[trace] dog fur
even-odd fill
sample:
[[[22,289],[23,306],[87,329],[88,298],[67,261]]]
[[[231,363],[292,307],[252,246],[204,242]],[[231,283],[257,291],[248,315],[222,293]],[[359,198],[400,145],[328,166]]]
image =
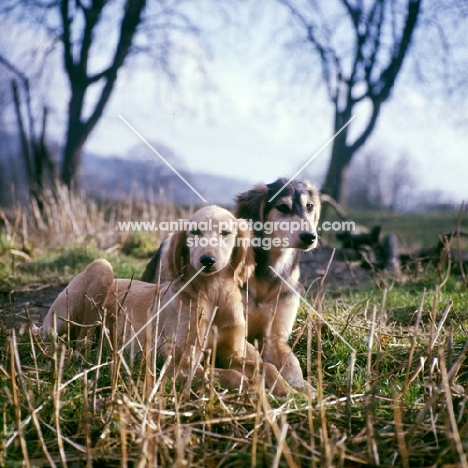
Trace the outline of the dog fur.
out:
[[[115,279],[111,265],[105,260],[96,260],[77,276],[59,296],[51,307],[43,322],[42,333],[44,337],[55,330],[59,335],[68,331],[72,336],[83,341],[94,325],[102,320],[101,310],[105,308],[107,316],[116,318],[119,335],[123,336],[124,346],[131,340],[137,343],[137,350],[144,350],[146,341],[150,337],[155,342],[150,345],[161,351],[165,359],[172,357],[168,373],[176,378],[186,378],[190,371],[194,356],[201,358],[205,350],[216,351],[215,374],[223,386],[229,388],[238,388],[243,379],[254,379],[258,366],[263,372],[266,385],[277,395],[286,395],[289,389],[273,364],[261,363],[260,356],[253,346],[246,341],[246,325],[240,288],[253,272],[254,266],[252,250],[242,242],[238,243],[236,239],[250,237],[250,232],[242,230],[218,232],[216,223],[223,221],[236,221],[232,214],[218,206],[208,206],[194,213],[189,221],[199,226],[212,219],[213,229],[193,229],[174,233],[167,241],[167,247],[161,257],[163,269],[173,279],[158,286],[140,281],[124,279]],[[213,240],[205,248],[197,244],[195,239]],[[203,368],[199,363],[193,373],[198,376],[203,376]],[[151,334],[144,326],[151,317]]]
[[[286,381],[298,389],[305,385],[301,369],[298,361],[287,343],[295,321],[300,300],[269,267],[273,267],[295,290],[299,287],[299,255],[316,247],[318,242],[317,229],[321,206],[319,194],[316,188],[306,181],[293,181],[287,186],[270,202],[269,201],[288,181],[282,178],[270,184],[259,184],[252,189],[238,195],[236,199],[235,216],[246,220],[277,223],[277,227],[270,235],[261,230],[254,230],[254,236],[260,244],[263,239],[270,240],[276,237],[287,240],[287,246],[272,247],[269,249],[261,247],[253,247],[256,266],[254,274],[243,289],[246,305],[249,343],[257,341],[263,352],[263,360],[274,364],[281,372]],[[146,282],[157,283],[159,277],[169,280],[164,264],[161,260],[169,246],[166,239],[149,262],[141,279]],[[302,231],[292,232],[280,229],[281,221],[294,222],[304,222],[308,228]]]
[[[261,240],[267,238],[281,238],[287,240],[287,245],[273,246],[269,249],[258,246],[253,248],[256,262],[255,272],[244,288],[244,294],[248,299],[247,307],[248,339],[252,344],[257,339],[264,361],[271,363],[278,368],[287,382],[296,388],[302,388],[305,383],[299,362],[287,342],[295,322],[300,301],[299,297],[284,283],[283,279],[296,291],[299,287],[299,254],[317,247],[318,238],[317,231],[321,205],[318,191],[307,181],[291,181],[273,200],[269,201],[286,183],[287,179],[279,179],[271,184],[259,184],[251,190],[240,194],[236,199],[235,216],[254,221],[267,222],[276,222],[279,227],[270,234],[266,234],[264,230],[254,231],[254,236]],[[280,229],[281,221],[294,222],[302,222],[305,229],[295,232]]]

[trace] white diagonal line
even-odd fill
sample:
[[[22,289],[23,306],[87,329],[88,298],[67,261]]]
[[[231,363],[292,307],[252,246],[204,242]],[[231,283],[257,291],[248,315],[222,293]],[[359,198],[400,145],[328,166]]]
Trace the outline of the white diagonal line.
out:
[[[267,202],[271,202],[286,186],[290,184],[292,180],[296,178],[296,176],[316,158],[335,138],[354,120],[356,116],[354,114],[348,121],[348,122],[343,125],[340,130],[335,133],[312,157],[284,184]]]
[[[118,352],[120,355],[128,345],[136,338],[138,334],[148,326],[159,314],[163,310],[191,283],[200,273],[204,270],[205,266],[202,266],[188,282],[173,296],[163,306],[158,309],[157,313],[152,316],[138,331],[134,332],[134,334],[120,349]]]
[[[168,161],[148,142],[129,122],[120,114],[118,116],[138,137],[158,156],[177,176],[204,202],[207,203],[207,200],[187,181]]]
[[[326,319],[307,302],[295,288],[291,286],[289,282],[284,278],[271,266],[268,267],[286,284],[293,293],[297,295],[302,302],[315,314],[331,329],[333,333],[337,336],[356,354],[356,351],[341,335]]]

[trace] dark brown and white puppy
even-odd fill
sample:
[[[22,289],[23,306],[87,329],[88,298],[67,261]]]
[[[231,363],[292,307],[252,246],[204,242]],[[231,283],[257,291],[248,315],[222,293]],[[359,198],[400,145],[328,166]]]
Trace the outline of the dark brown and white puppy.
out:
[[[293,180],[278,193],[286,183],[287,179],[279,179],[271,184],[259,184],[251,190],[240,194],[236,199],[235,216],[252,221],[254,232],[253,247],[256,265],[255,272],[249,279],[244,292],[248,300],[247,309],[248,340],[253,343],[257,339],[265,361],[274,364],[280,371],[287,382],[297,388],[303,387],[305,383],[299,362],[287,342],[295,322],[300,301],[299,297],[290,289],[299,290],[299,255],[316,247],[318,240],[317,229],[321,205],[318,191],[309,183]]]

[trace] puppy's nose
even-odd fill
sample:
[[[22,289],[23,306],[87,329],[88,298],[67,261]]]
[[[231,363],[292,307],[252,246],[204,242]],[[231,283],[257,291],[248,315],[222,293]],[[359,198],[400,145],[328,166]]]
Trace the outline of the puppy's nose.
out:
[[[212,267],[215,263],[216,262],[216,258],[212,255],[205,254],[200,257],[200,263],[207,268],[208,268]]]
[[[312,245],[315,241],[317,237],[316,234],[309,232],[302,232],[299,237],[302,242],[306,245]]]

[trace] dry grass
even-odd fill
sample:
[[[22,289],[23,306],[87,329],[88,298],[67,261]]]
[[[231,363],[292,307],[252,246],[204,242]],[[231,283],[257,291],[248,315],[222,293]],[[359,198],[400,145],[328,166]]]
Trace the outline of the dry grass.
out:
[[[11,244],[17,246],[27,252],[35,249],[66,248],[72,244],[92,242],[99,250],[108,250],[121,248],[131,241],[132,232],[118,229],[118,221],[152,221],[157,222],[177,219],[188,216],[192,210],[170,204],[135,203],[132,199],[119,203],[106,203],[84,198],[71,192],[65,187],[60,185],[53,190],[45,192],[42,201],[42,210],[34,199],[27,207],[18,204],[6,213],[0,209],[0,218],[3,222],[4,232]],[[152,232],[153,241],[159,242],[159,232]]]
[[[26,207],[19,203],[12,209],[4,212],[0,206],[0,291],[22,288],[61,275],[59,283],[67,281],[97,256],[106,257],[116,265],[116,273],[122,276],[131,276],[131,272],[138,271],[160,244],[167,232],[142,230],[136,231],[120,229],[119,222],[136,221],[157,223],[188,217],[195,207],[179,207],[169,204],[164,205],[127,201],[118,204],[101,202],[84,198],[69,191],[60,185],[53,191],[45,192],[42,202],[42,211],[34,200]]]
[[[371,290],[318,294],[314,306],[339,333],[339,338],[307,308],[301,309],[292,342],[309,380],[318,390],[316,399],[307,391],[291,394],[286,398],[278,399],[268,394],[259,380],[253,391],[228,392],[218,387],[207,358],[205,379],[184,384],[172,382],[165,374],[165,366],[147,353],[134,359],[121,352],[109,333],[98,333],[93,346],[78,348],[67,340],[42,342],[27,325],[17,330],[0,327],[0,466],[139,467],[169,466],[210,467],[263,466],[273,467],[417,466],[467,467],[468,413],[466,409],[468,382],[468,322],[466,284],[453,276],[441,286],[437,274],[430,276],[425,271],[425,276],[381,291]],[[64,195],[63,202],[54,202],[42,214],[17,210],[4,228],[10,247],[24,253],[28,244],[32,249],[94,241],[103,250],[117,246],[121,250],[126,244],[125,234],[113,232],[118,216],[153,219],[173,219],[179,215],[175,211],[140,214],[130,205],[110,208]]]
[[[185,385],[172,383],[165,373],[165,365],[157,366],[151,354],[132,360],[112,343],[105,346],[108,334],[101,333],[92,349],[77,350],[66,341],[41,342],[27,326],[16,336],[15,330],[2,330],[0,345],[0,371],[2,418],[2,465],[13,466],[15,461],[24,460],[24,466],[66,466],[79,461],[78,466],[90,466],[99,461],[108,466],[313,466],[466,466],[468,427],[466,400],[468,340],[454,337],[454,322],[448,327],[444,324],[450,319],[452,304],[448,303],[443,310],[425,311],[422,298],[412,326],[404,327],[386,323],[381,314],[385,307],[365,306],[359,312],[327,317],[338,329],[348,328],[344,334],[358,352],[352,353],[310,315],[302,316],[310,335],[295,338],[312,342],[314,361],[308,378],[319,390],[315,401],[307,391],[278,400],[266,393],[260,380],[253,392],[227,392],[219,388],[211,377],[211,367],[206,364],[206,379]],[[426,314],[439,318],[426,323]],[[299,346],[298,354],[304,357]]]

